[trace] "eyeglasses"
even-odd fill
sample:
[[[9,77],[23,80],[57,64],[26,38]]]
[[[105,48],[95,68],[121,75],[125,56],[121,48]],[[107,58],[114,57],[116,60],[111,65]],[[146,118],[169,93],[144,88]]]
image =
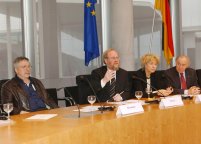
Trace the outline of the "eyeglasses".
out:
[[[107,59],[115,60],[119,60],[119,57],[107,57]]]
[[[182,67],[186,67],[188,65],[186,64],[176,63],[177,66]]]
[[[29,65],[30,66],[19,66],[19,68],[25,69],[29,68],[30,69],[33,67]]]

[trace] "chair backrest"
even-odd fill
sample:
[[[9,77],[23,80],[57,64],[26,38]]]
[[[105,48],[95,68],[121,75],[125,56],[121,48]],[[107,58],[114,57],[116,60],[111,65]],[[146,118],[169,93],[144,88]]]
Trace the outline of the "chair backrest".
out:
[[[71,97],[72,96],[74,100],[78,105],[79,103],[79,99],[78,86],[71,86],[69,87],[65,87],[64,91],[65,97]],[[66,105],[67,106],[68,106],[67,102]]]
[[[7,82],[9,79],[2,79],[4,80],[0,80],[0,109],[2,109],[2,103],[1,99],[2,95],[1,97],[1,91],[3,84]]]
[[[131,89],[131,95],[134,95],[134,89],[133,76],[137,75],[136,74],[135,75],[136,71],[128,71],[129,81]]]
[[[80,104],[88,104],[87,97],[87,96],[92,95],[93,95],[93,92],[90,87],[88,83],[84,80],[83,81],[83,77],[85,79],[89,79],[87,80],[91,81],[91,75],[80,75],[76,76],[76,82],[78,87],[79,103]]]
[[[54,101],[58,106],[57,92],[57,89],[55,88],[47,88],[46,90],[50,98],[51,97]]]
[[[197,69],[196,72],[198,80],[198,84],[201,88],[201,69]]]

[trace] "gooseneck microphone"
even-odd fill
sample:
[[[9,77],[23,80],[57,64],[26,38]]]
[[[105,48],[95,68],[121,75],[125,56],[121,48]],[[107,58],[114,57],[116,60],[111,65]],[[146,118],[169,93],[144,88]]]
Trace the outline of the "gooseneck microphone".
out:
[[[68,100],[71,105],[72,107],[72,105],[76,105],[76,106],[78,110],[78,118],[80,118],[80,111],[79,104],[77,104],[73,97],[67,88],[68,87],[61,87],[63,88],[58,88],[57,91],[62,90],[60,89],[64,89],[64,93],[65,92],[71,97],[66,97],[62,99]]]
[[[153,89],[159,93],[164,97],[165,97],[165,95],[159,91],[159,90],[154,87],[149,83],[147,82],[143,79],[134,75],[133,74],[132,78],[135,79],[139,80],[145,83],[146,84],[147,84]]]
[[[101,105],[101,109],[100,107],[101,113],[103,113],[103,109],[104,109],[103,105],[102,105],[100,100],[97,95],[91,83],[87,77],[81,76],[79,77],[86,82],[87,82],[87,83],[95,96],[97,100]]]

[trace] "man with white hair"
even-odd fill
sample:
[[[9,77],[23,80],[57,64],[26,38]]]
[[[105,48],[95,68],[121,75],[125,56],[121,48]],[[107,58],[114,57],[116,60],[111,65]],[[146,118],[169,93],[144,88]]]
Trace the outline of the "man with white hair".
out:
[[[169,69],[165,71],[165,73],[169,81],[169,83],[173,88],[174,89],[173,94],[180,94],[191,95],[200,94],[200,87],[199,89],[198,84],[197,80],[198,80],[195,69],[189,68],[190,62],[189,58],[190,57],[183,55],[176,57],[176,66]]]

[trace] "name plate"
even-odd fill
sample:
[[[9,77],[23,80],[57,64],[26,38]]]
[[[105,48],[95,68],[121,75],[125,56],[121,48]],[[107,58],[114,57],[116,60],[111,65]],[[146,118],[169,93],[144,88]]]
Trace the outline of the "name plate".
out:
[[[197,95],[195,99],[195,103],[200,103],[201,101],[201,95]]]
[[[178,106],[183,106],[184,105],[182,100],[181,95],[176,95],[174,96],[167,97],[163,99],[162,98],[159,106],[161,108],[173,107]]]
[[[135,103],[129,104],[119,106],[117,110],[116,115],[125,115],[129,114],[136,113],[144,112],[144,110],[141,104],[142,103],[137,103],[139,102]]]

